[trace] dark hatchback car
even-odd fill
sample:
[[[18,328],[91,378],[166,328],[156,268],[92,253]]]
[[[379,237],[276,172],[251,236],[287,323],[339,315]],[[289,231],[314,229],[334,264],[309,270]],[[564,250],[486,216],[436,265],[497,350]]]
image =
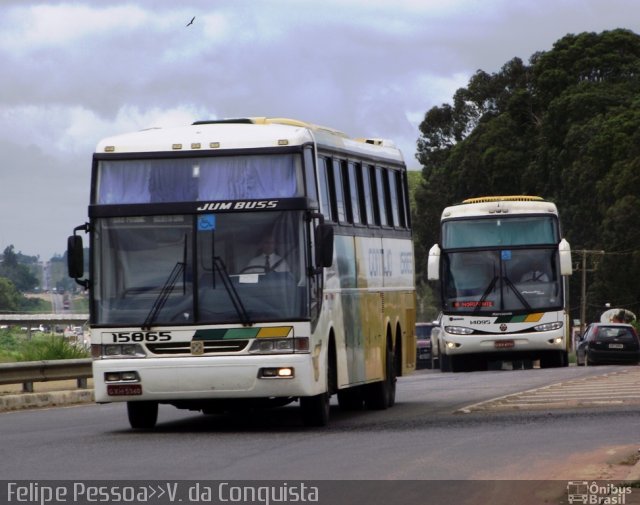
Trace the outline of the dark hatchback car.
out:
[[[416,325],[417,353],[416,358],[416,368],[431,368],[432,349],[431,334],[433,328],[438,325],[434,323],[417,322]]]
[[[587,328],[576,348],[577,366],[603,364],[630,363],[637,364],[640,360],[640,341],[634,327],[628,324],[604,323],[592,323]]]

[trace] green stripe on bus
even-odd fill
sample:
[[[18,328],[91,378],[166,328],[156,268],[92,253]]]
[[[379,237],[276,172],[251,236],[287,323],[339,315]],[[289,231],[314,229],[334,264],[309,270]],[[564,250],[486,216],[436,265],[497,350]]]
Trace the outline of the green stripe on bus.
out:
[[[500,316],[496,318],[495,322],[496,324],[505,323],[516,323],[525,322],[527,315],[525,314],[526,315],[512,316]]]
[[[215,340],[238,339],[248,339],[255,338],[259,330],[258,328],[240,328],[236,329],[209,329],[197,330],[192,340]]]

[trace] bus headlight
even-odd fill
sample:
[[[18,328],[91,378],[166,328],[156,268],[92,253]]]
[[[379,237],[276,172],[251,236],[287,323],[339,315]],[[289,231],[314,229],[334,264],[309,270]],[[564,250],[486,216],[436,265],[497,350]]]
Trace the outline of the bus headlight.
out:
[[[470,328],[465,327],[453,326],[446,326],[445,329],[446,332],[451,334],[462,335],[468,335],[472,334],[474,330]]]
[[[294,338],[259,338],[254,341],[249,349],[249,353],[254,354],[276,354],[299,353],[309,353],[309,341],[308,337],[296,337]]]
[[[136,371],[128,371],[126,372],[107,372],[104,374],[105,382],[140,382],[140,377]]]
[[[278,368],[261,368],[258,373],[258,378],[267,379],[293,379],[295,376],[294,369],[291,367],[280,367]]]
[[[559,329],[563,327],[563,322],[554,322],[552,323],[547,323],[535,326],[534,329],[536,331],[542,332],[546,331],[550,331]]]
[[[142,347],[138,344],[108,344],[95,346],[99,349],[94,350],[92,345],[92,353],[94,357],[105,358],[136,358],[145,357],[146,355]],[[99,352],[99,356],[95,356],[95,351]]]

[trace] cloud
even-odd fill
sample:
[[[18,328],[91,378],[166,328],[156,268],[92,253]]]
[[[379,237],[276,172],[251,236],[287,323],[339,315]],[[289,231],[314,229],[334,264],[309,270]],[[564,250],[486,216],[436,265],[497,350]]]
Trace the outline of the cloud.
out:
[[[53,0],[4,0],[0,26],[0,145],[0,227],[0,248],[7,239],[26,252],[45,249],[35,230],[42,216],[26,208],[21,192],[44,184],[56,217],[57,234],[66,234],[86,213],[91,154],[102,137],[159,125],[187,124],[196,119],[251,116],[293,117],[339,129],[351,135],[392,138],[401,148],[410,167],[418,169],[414,156],[420,121],[431,107],[451,101],[453,94],[477,69],[494,72],[516,55],[526,61],[535,51],[547,50],[565,33],[609,29],[621,26],[640,31],[630,14],[639,11],[635,0],[399,0],[181,0],[77,2]],[[45,190],[31,189],[43,198]],[[193,26],[184,26],[195,15]]]
[[[0,110],[0,138],[17,145],[25,147],[32,145],[51,156],[64,157],[70,155],[85,156],[88,161],[97,143],[102,137],[156,126],[165,127],[188,124],[198,119],[216,117],[207,111],[189,106],[166,108],[155,108],[143,110],[133,106],[124,106],[111,118],[102,117],[92,110],[79,106],[23,106]]]
[[[41,5],[14,7],[6,12],[1,26],[0,43],[5,50],[12,53],[22,54],[46,48],[65,46],[85,40],[91,37],[111,36],[115,33],[135,29],[155,21],[150,12],[134,5],[97,8],[92,8],[84,5],[74,4]]]

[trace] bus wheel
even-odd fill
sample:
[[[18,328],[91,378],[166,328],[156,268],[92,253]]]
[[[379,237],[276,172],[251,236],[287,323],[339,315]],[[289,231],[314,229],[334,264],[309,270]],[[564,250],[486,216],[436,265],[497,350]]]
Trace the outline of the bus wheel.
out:
[[[544,354],[540,357],[540,368],[553,368],[562,367],[564,362],[564,355],[563,351],[551,351]]]
[[[309,397],[300,397],[300,404],[304,426],[312,426],[319,427],[328,425],[330,406],[330,395],[326,392],[321,394]]]
[[[363,403],[364,401],[362,387],[357,386],[346,389],[339,390],[337,394],[338,399],[338,403],[341,410],[346,411],[361,410],[363,407]]]
[[[365,404],[368,409],[373,410],[383,410],[393,406],[395,404],[396,386],[396,374],[394,365],[393,354],[389,344],[387,346],[385,370],[385,376],[384,380],[373,383],[366,386],[365,395]]]
[[[152,429],[156,425],[158,414],[158,403],[150,401],[129,401],[127,404],[127,412],[130,425],[133,429]]]
[[[441,372],[451,372],[451,358],[450,356],[443,353],[441,354],[440,355],[440,368]]]

